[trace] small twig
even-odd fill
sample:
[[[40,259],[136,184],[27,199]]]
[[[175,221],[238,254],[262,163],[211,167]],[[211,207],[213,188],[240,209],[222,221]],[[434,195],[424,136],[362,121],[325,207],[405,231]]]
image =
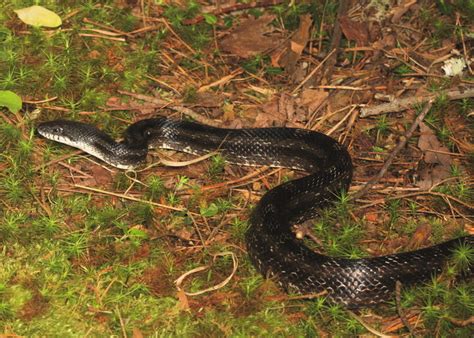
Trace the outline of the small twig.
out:
[[[214,255],[213,260],[214,262],[218,256],[226,256],[230,255],[232,257],[233,265],[233,269],[231,273],[225,280],[218,284],[209,288],[200,291],[194,292],[183,292],[188,296],[194,296],[217,290],[225,286],[232,278],[237,270],[238,266],[238,261],[236,255],[232,252],[224,252]],[[208,266],[204,266],[198,267],[187,272],[182,275],[177,279],[175,281],[176,287],[177,285],[178,290],[182,290],[181,285],[185,278],[190,275],[195,273],[209,269],[212,266],[206,265]]]
[[[124,35],[128,36],[129,34],[129,33],[119,30],[112,26],[93,21],[87,18],[85,18],[84,17],[83,22],[87,23],[103,28],[114,32],[119,35]]]
[[[336,19],[333,30],[331,44],[329,49],[335,52],[332,55],[328,60],[326,67],[320,79],[322,80],[325,79],[325,83],[321,84],[330,84],[333,71],[334,71],[334,67],[336,63],[340,48],[340,43],[342,36],[342,32],[340,22],[341,18],[346,15],[349,5],[349,0],[340,0]]]
[[[474,74],[473,70],[471,67],[471,63],[469,62],[470,58],[468,53],[468,49],[466,47],[462,26],[460,21],[461,19],[460,13],[456,12],[456,26],[460,27],[459,31],[461,36],[461,40],[462,42],[464,55],[463,56],[470,73],[472,75]]]
[[[321,62],[321,63],[314,68],[306,77],[292,92],[292,94],[295,94],[305,83],[311,79],[314,75],[326,62],[335,52],[335,50],[332,50]]]
[[[175,167],[173,168],[179,167],[183,167],[198,163],[218,154],[220,153],[216,151],[209,153],[192,159],[187,161],[173,161],[164,159],[160,157],[160,161],[159,163],[165,166],[170,167]]]
[[[395,286],[396,304],[397,308],[397,312],[402,322],[409,331],[412,336],[414,336],[414,330],[411,325],[408,321],[401,307],[401,289],[402,283],[398,280],[397,279]]]
[[[134,201],[147,204],[165,209],[176,211],[183,211],[190,212],[184,208],[179,208],[166,205],[137,198],[130,195],[121,194],[95,188],[81,185],[77,184],[72,185],[76,188],[78,188],[94,192],[105,195],[107,195]]]
[[[222,86],[229,82],[235,77],[243,73],[243,69],[237,69],[232,72],[228,75],[221,78],[209,84],[200,87],[196,92],[200,93],[204,92],[214,87],[218,86]]]
[[[295,234],[296,238],[301,240],[305,237],[308,237],[318,245],[322,248],[323,247],[324,247],[323,243],[318,237],[313,234],[309,226],[305,224],[300,225],[296,227],[296,232]]]
[[[283,2],[282,0],[264,0],[259,2],[253,1],[246,3],[241,3],[221,8],[219,7],[212,11],[205,14],[212,14],[216,16],[223,14],[231,13],[231,12],[254,8],[260,8],[272,6],[277,5]],[[201,15],[194,18],[182,21],[184,25],[193,25],[198,23],[204,20],[206,18],[202,15]]]
[[[361,317],[357,315],[353,312],[348,310],[347,312],[354,318],[369,331],[375,335],[382,338],[391,338],[395,336],[393,336],[384,334],[384,333],[378,331],[370,326],[366,323],[364,321]]]
[[[41,100],[33,101],[35,100],[27,100],[23,99],[23,103],[34,104],[36,105],[37,104],[47,103],[55,100],[59,97],[55,96],[54,97]]]
[[[391,102],[378,105],[379,106],[361,108],[361,112],[360,117],[365,117],[373,115],[377,115],[392,112],[397,112],[405,110],[414,105],[417,104],[432,100],[440,94],[438,93],[434,94],[420,97],[412,96],[395,100]],[[456,90],[447,92],[446,96],[448,100],[457,100],[467,98],[474,97],[474,89],[469,89],[464,91]]]
[[[408,141],[412,136],[414,132],[431,108],[433,103],[433,99],[431,99],[426,105],[421,113],[417,117],[411,127],[406,132],[403,136],[400,141],[392,152],[387,159],[384,165],[376,176],[371,179],[363,188],[354,194],[352,198],[359,198],[368,192],[372,187],[374,185],[379,182],[382,177],[383,177],[395,158],[401,150],[406,145]]]
[[[329,136],[339,128],[342,124],[343,123],[351,116],[356,107],[357,106],[352,106],[352,107],[349,111],[343,118],[339,120],[339,122],[335,125],[328,131],[325,134]]]
[[[474,324],[474,316],[472,316],[465,320],[461,320],[449,317],[446,317],[446,319],[455,325],[463,327]]]
[[[124,338],[127,338],[127,334],[124,321],[122,317],[118,306],[116,306],[115,311],[116,309],[116,313],[119,318],[120,325],[122,332]]]
[[[141,100],[154,104],[160,105],[160,108],[167,108],[178,112],[188,116],[192,118],[201,123],[207,124],[211,126],[219,126],[220,124],[215,120],[209,119],[201,115],[196,113],[190,109],[183,106],[173,104],[164,100],[150,96],[146,95],[133,93],[128,91],[118,90],[119,94],[127,95],[135,98]]]
[[[352,86],[336,85],[319,85],[321,86],[317,86],[314,88],[325,89],[330,89],[347,90],[358,91],[371,90],[375,89],[372,87],[356,87]]]
[[[328,292],[329,291],[325,290],[318,293],[313,293],[300,295],[292,296],[288,296],[282,299],[291,300],[299,300],[306,299],[304,300],[319,298],[328,294]]]
[[[103,35],[95,34],[79,33],[79,36],[88,37],[99,38],[116,41],[124,42],[127,41],[123,38],[115,37],[111,37]]]
[[[221,189],[219,188],[229,187],[234,188],[243,185],[249,184],[253,182],[253,180],[251,181],[247,181],[252,178],[259,175],[269,169],[268,165],[262,167],[253,171],[246,175],[242,177],[235,179],[219,183],[201,187],[201,191],[216,190]],[[279,168],[266,175],[270,175],[275,172],[281,169]],[[193,192],[190,188],[189,193]],[[259,176],[256,180],[260,180]]]

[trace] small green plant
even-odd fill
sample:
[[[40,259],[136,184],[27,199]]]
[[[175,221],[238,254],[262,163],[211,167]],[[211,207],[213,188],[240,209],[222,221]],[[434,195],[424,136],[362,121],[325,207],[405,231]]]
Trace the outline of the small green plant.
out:
[[[7,173],[7,176],[0,181],[0,187],[6,191],[5,196],[7,199],[13,203],[20,203],[26,195],[26,192],[24,188],[24,184],[23,180],[17,177],[13,172]]]
[[[386,135],[389,130],[389,125],[387,120],[387,116],[384,114],[385,115],[381,115],[378,119],[376,127],[377,132],[376,137],[376,142],[379,142],[381,136]]]
[[[160,177],[154,175],[149,177],[147,181],[148,188],[147,195],[148,193],[148,198],[152,200],[155,200],[162,196],[165,191],[164,184]]]
[[[211,160],[208,171],[209,172],[209,176],[214,179],[223,172],[225,165],[225,158],[219,154],[216,155],[211,157]]]
[[[43,216],[33,222],[33,225],[36,232],[42,234],[52,235],[57,232],[60,231],[61,222],[53,216]]]
[[[15,89],[15,87],[18,83],[18,79],[16,76],[16,69],[14,68],[10,68],[0,81],[0,88],[3,89],[8,90]]]
[[[175,186],[175,191],[177,191],[183,189],[184,186],[188,184],[189,180],[189,178],[185,176],[179,175],[177,176],[178,180],[178,181]]]
[[[219,211],[218,206],[214,203],[212,203],[208,205],[200,208],[200,214],[204,217],[211,217],[215,216],[218,212]]]
[[[5,122],[1,122],[3,123],[0,123],[0,146],[4,148],[8,147],[6,146],[11,144],[15,145],[20,140],[21,136],[21,132],[18,128],[13,125],[9,124]]]
[[[392,71],[396,74],[399,75],[404,75],[409,73],[413,73],[413,71],[409,66],[405,64],[402,64],[398,66]]]
[[[74,233],[69,235],[64,241],[65,247],[65,251],[69,256],[74,258],[78,258],[84,255],[86,250],[88,246],[88,242],[87,235],[84,233],[80,232],[78,233]]]
[[[251,276],[253,277],[249,277],[242,281],[241,282],[240,284],[244,292],[244,294],[247,298],[251,298],[254,293],[261,285],[263,280],[260,276]]]
[[[473,266],[474,264],[474,248],[468,244],[462,244],[455,249],[454,252],[452,260],[453,260],[453,265],[458,272],[466,271],[468,268]]]
[[[388,209],[389,215],[390,216],[389,223],[390,228],[392,228],[397,222],[400,216],[400,213],[401,201],[397,199],[395,200],[393,200],[389,201],[387,209]]]
[[[474,100],[471,98],[466,98],[459,101],[458,102],[459,108],[460,106],[460,111],[462,115],[466,116],[473,110],[474,106]]]
[[[18,232],[20,225],[25,222],[27,218],[25,214],[21,212],[7,212],[4,216],[2,222],[3,226],[0,229],[0,234],[4,232],[5,236],[13,235]]]

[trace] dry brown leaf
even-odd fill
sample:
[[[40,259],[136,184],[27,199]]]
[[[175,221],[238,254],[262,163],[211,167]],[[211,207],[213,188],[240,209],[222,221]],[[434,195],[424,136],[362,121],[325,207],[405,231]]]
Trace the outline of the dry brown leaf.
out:
[[[342,16],[339,21],[341,28],[345,36],[349,40],[357,41],[356,42],[358,46],[366,46],[368,43],[368,31],[367,24],[365,23],[353,21],[346,16]]]
[[[419,174],[421,179],[416,183],[421,189],[426,190],[437,184],[450,175],[450,167],[452,163],[452,159],[450,155],[448,155],[449,149],[442,145],[432,130],[425,124],[421,121],[420,126],[420,135],[418,143],[418,147],[424,154],[424,162],[428,165],[421,170]]]
[[[133,327],[132,332],[132,338],[143,338],[144,336],[140,329],[136,327]]]
[[[243,58],[248,58],[267,51],[278,46],[281,41],[281,37],[275,34],[267,34],[273,31],[273,28],[269,25],[276,17],[272,15],[264,15],[255,20],[252,16],[245,20],[228,35],[222,39],[220,43],[222,50],[236,55]]]
[[[301,95],[300,99],[298,103],[302,106],[307,108],[308,112],[313,112],[321,106],[325,101],[329,94],[326,92],[321,90],[311,89],[304,89]]]
[[[410,7],[416,4],[417,0],[404,0],[399,6],[395,6],[392,10],[391,12],[393,15],[391,19],[392,24],[393,23],[398,23],[403,15],[410,9]]]
[[[370,212],[365,214],[365,219],[369,222],[376,223],[378,220],[378,214],[374,212]]]
[[[422,122],[420,124],[420,135],[418,143],[418,147],[425,153],[424,160],[427,163],[432,163],[446,165],[451,165],[452,161],[451,156],[447,154],[437,152],[444,152],[449,153],[449,149],[442,145],[432,130]]]
[[[112,182],[113,178],[109,170],[108,170],[101,166],[95,165],[91,167],[91,171],[97,186],[104,186]]]
[[[415,249],[419,248],[425,244],[426,244],[431,235],[432,229],[431,225],[428,223],[424,223],[420,225],[419,225],[415,231],[407,246],[410,249]]]
[[[293,74],[296,64],[300,57],[310,37],[310,30],[312,23],[311,16],[309,14],[300,16],[300,24],[298,29],[293,35],[291,39],[283,52],[279,52],[274,56],[278,55],[281,56],[278,61],[276,58],[271,58],[275,65],[280,66],[285,68],[289,74]]]
[[[180,288],[179,288],[177,292],[177,296],[179,303],[179,307],[181,310],[188,311],[190,308],[187,296],[186,295],[184,290]]]
[[[280,126],[284,126],[286,122],[287,118],[287,108],[290,104],[289,102],[285,102],[286,98],[282,99],[283,95],[282,97],[275,97],[270,101],[263,105],[262,106],[262,111],[258,113],[255,119],[254,127],[266,127],[276,125]]]
[[[287,93],[283,93],[278,97],[274,97],[273,99],[262,106],[262,111],[258,113],[255,119],[254,127],[283,126],[290,126],[295,127],[300,126],[298,122],[304,121],[307,116],[307,108],[302,106],[293,96]]]
[[[227,122],[228,121],[232,121],[234,120],[236,115],[235,112],[235,108],[234,104],[230,103],[224,103],[222,107],[223,113],[223,118],[222,116],[223,121]]]

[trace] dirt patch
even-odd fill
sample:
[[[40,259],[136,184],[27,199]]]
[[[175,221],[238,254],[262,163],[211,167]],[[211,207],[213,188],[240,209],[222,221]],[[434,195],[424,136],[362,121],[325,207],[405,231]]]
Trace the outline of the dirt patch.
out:
[[[49,307],[49,303],[47,299],[40,294],[38,290],[34,290],[33,297],[27,302],[24,305],[18,314],[19,318],[25,321],[30,321],[36,317],[40,316],[45,315]]]

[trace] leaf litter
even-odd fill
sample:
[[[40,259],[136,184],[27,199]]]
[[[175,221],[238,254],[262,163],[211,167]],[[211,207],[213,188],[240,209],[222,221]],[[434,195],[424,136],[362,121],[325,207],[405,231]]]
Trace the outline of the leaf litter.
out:
[[[390,151],[403,135],[405,128],[396,128],[397,123],[409,125],[414,117],[412,111],[393,109],[385,111],[387,124],[376,114],[361,118],[360,109],[375,107],[383,103],[396,103],[405,98],[428,95],[430,90],[452,90],[464,93],[473,88],[466,69],[448,82],[443,69],[444,61],[452,57],[451,50],[471,41],[454,41],[454,36],[440,37],[436,47],[425,36],[437,33],[421,17],[426,9],[448,21],[452,19],[417,1],[402,1],[388,9],[374,7],[375,1],[365,8],[353,1],[349,11],[333,21],[319,16],[318,21],[306,14],[299,16],[299,24],[290,29],[282,24],[282,19],[269,11],[258,17],[245,12],[232,13],[235,20],[232,29],[225,26],[221,17],[217,16],[213,46],[224,52],[219,56],[202,49],[198,58],[178,34],[168,34],[164,41],[158,73],[139,79],[148,86],[143,90],[148,98],[118,93],[113,88],[120,88],[119,83],[113,83],[105,111],[113,116],[115,110],[126,110],[130,115],[115,120],[130,122],[155,115],[157,110],[175,118],[190,117],[184,108],[192,108],[196,116],[226,127],[260,127],[277,126],[304,127],[325,132],[335,127],[333,137],[344,139],[352,154],[356,167],[353,189],[358,189],[377,173]],[[240,261],[245,261],[243,241],[234,236],[234,229],[225,225],[245,219],[249,204],[256,202],[266,190],[299,173],[285,170],[264,171],[233,188],[225,185],[254,170],[241,168],[225,169],[218,174],[216,184],[209,184],[208,165],[202,163],[184,171],[156,168],[140,173],[135,182],[119,189],[119,174],[102,169],[95,163],[81,159],[68,168],[56,163],[51,165],[60,172],[59,186],[64,194],[71,194],[75,183],[96,186],[134,196],[143,196],[147,191],[147,180],[156,174],[165,181],[163,195],[149,200],[193,211],[219,197],[232,201],[231,209],[211,217],[194,216],[193,220],[182,212],[177,216],[158,207],[152,208],[156,216],[147,230],[150,238],[162,240],[175,265],[168,270],[159,264],[157,269],[143,272],[140,280],[151,288],[154,294],[176,297],[181,310],[193,312],[196,317],[205,316],[200,308],[229,310],[237,316],[254,316],[272,295],[288,297],[275,289],[271,282],[257,283],[256,291],[248,299],[239,282],[255,277],[244,268],[239,268],[227,286],[201,298],[187,297],[183,292],[176,295],[172,285],[173,279],[195,266],[211,262],[210,257],[223,247],[235,249]],[[472,219],[462,204],[439,206],[430,195],[407,195],[428,191],[450,177],[452,164],[459,164],[465,176],[473,175],[467,158],[473,143],[468,117],[454,114],[455,105],[447,105],[443,114],[449,116],[455,147],[444,145],[429,124],[421,123],[417,142],[408,144],[376,187],[363,201],[357,201],[351,217],[361,222],[367,220],[364,237],[355,244],[362,245],[365,253],[383,253],[429,245],[441,237],[438,225],[429,218],[419,219],[421,215],[435,215],[448,220],[453,230],[472,229],[467,220]],[[146,15],[138,3],[124,2],[119,5],[139,17],[139,29],[149,21],[161,29],[173,29],[160,21],[164,11],[161,5],[152,3]],[[371,324],[381,323],[385,333],[403,331],[399,318],[383,317],[369,311],[367,317]],[[105,56],[109,66],[120,73],[129,70],[125,57],[118,49],[110,48]],[[328,51],[334,22],[340,25],[343,40],[337,52]],[[287,304],[281,310],[289,317],[300,323],[311,316]],[[216,274],[201,279],[211,285],[229,275],[229,266],[218,267]],[[422,332],[431,332],[418,315],[410,312],[408,320]],[[76,266],[92,267],[106,262],[92,252],[90,261],[78,261]],[[134,51],[141,36],[127,33],[133,43],[120,45],[128,51]],[[387,205],[394,198],[402,199],[397,218]],[[253,71],[243,68],[244,62],[256,60],[266,56]],[[218,187],[206,193],[192,193],[193,188],[206,185]],[[332,68],[332,75],[323,81],[316,78],[327,68]],[[92,202],[102,208],[103,196],[91,194]],[[39,103],[43,108],[60,108],[69,117],[69,109]],[[415,217],[408,212],[409,202],[417,206]],[[355,116],[352,124],[345,117],[353,107]],[[190,179],[178,189],[179,175]],[[281,73],[270,74],[270,67],[281,67]],[[151,257],[136,255],[136,261],[148,261]],[[97,37],[89,37],[88,44],[99,44]],[[319,335],[327,334],[328,327],[321,325]],[[334,228],[341,230],[344,224],[335,222]],[[173,154],[179,161],[188,155]],[[410,222],[414,225],[410,231],[403,226]],[[190,59],[195,63],[192,68],[185,65]],[[119,197],[110,198],[121,207]],[[318,37],[320,28],[329,33]],[[204,237],[210,246],[203,245],[200,236]],[[211,6],[212,13],[219,13],[219,8]],[[332,65],[328,62],[333,54],[336,60]],[[131,250],[126,243],[118,249]],[[190,247],[185,242],[202,244]],[[143,230],[143,224],[132,223]],[[98,61],[101,55],[91,54]],[[49,194],[54,187],[46,187]],[[310,73],[319,66],[315,75]]]

